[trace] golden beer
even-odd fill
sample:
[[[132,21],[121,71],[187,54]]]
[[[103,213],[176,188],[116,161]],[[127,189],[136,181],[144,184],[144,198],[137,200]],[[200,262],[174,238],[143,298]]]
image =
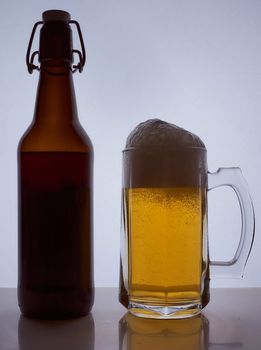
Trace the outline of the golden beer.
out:
[[[204,202],[205,191],[198,187],[178,187],[176,188],[133,188],[125,189],[126,213],[126,222],[128,239],[128,260],[131,267],[128,276],[128,282],[130,302],[155,305],[194,304],[200,303],[202,286],[200,281],[206,272],[206,264],[204,260],[204,248],[203,225],[205,213]]]

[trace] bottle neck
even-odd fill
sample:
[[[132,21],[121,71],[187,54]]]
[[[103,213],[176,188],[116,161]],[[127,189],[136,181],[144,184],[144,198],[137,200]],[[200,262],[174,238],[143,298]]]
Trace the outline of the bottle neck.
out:
[[[78,118],[76,101],[72,73],[68,64],[53,66],[46,63],[42,63],[40,71],[40,76],[38,86],[34,116],[34,123],[44,123],[52,126],[71,123],[78,122]]]

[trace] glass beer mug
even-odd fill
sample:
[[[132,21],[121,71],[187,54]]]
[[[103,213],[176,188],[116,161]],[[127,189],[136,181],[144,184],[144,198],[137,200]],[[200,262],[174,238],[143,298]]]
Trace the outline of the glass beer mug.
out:
[[[212,265],[211,273],[214,275],[236,277],[242,276],[252,246],[254,235],[254,211],[246,183],[239,168],[221,168],[215,173],[208,173],[207,166],[206,149],[199,137],[177,126],[156,119],[152,119],[138,125],[129,135],[123,155],[122,225],[121,240],[120,301],[132,314],[143,317],[168,319],[190,317],[199,313],[209,303],[209,266]],[[241,237],[232,261],[213,261],[209,260],[207,230],[207,191],[220,186],[229,186],[233,188],[239,201],[242,219]]]

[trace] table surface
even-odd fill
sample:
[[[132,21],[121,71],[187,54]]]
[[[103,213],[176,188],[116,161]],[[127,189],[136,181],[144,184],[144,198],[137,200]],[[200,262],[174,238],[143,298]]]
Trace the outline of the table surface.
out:
[[[95,304],[91,314],[86,317],[71,320],[59,321],[43,321],[29,319],[21,316],[17,304],[16,289],[2,288],[0,292],[0,350],[60,350],[117,350],[209,350],[261,350],[261,288],[235,289],[211,289],[211,301],[201,316],[189,319],[172,321],[143,319],[135,317],[127,313],[125,308],[118,303],[117,296],[118,292],[116,288],[96,288]]]

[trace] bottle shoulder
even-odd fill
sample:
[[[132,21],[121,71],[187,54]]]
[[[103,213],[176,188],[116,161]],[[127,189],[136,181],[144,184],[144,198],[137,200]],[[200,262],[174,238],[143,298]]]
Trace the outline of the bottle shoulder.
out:
[[[74,129],[76,133],[78,138],[83,142],[85,146],[87,146],[91,154],[92,152],[93,154],[93,145],[91,140],[89,136],[85,130],[82,126],[78,120],[76,123],[74,121]]]
[[[24,133],[21,138],[18,145],[18,152],[39,152],[43,151],[48,152],[48,151],[77,152],[85,152],[93,154],[93,148],[92,143],[89,137],[86,132],[83,128],[78,121],[77,122],[69,123],[62,125],[58,126],[45,124],[41,124],[32,122],[32,123]]]

